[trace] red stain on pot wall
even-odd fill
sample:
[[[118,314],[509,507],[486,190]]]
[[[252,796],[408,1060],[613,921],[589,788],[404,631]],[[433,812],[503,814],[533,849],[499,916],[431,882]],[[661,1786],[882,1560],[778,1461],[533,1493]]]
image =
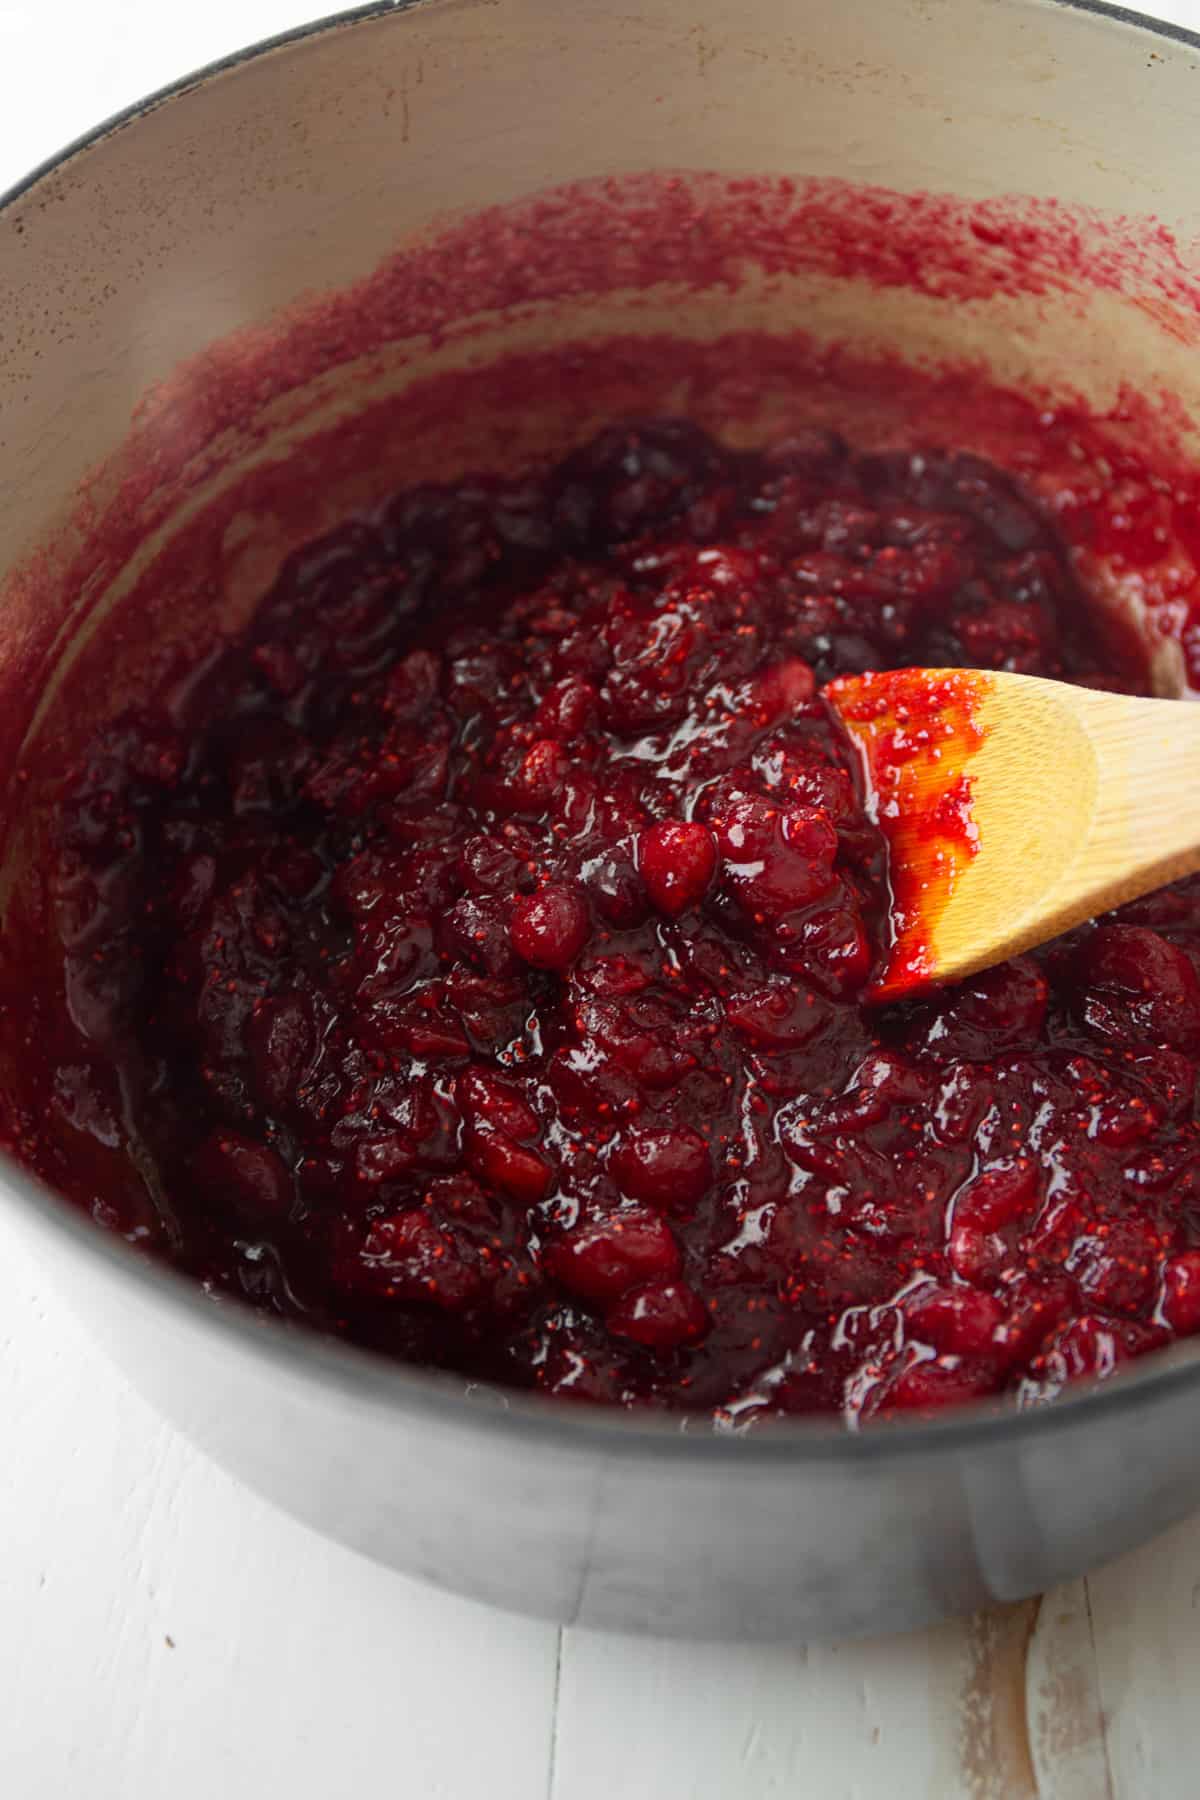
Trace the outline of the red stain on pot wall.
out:
[[[517,317],[533,305],[555,315],[587,298],[648,294],[664,283],[701,295],[727,292],[734,325],[738,292],[748,283],[814,273],[966,303],[1014,295],[1076,299],[1082,316],[1093,293],[1129,295],[1177,338],[1198,334],[1200,287],[1169,231],[1153,220],[1110,218],[1023,196],[976,203],[833,181],[652,175],[564,188],[430,232],[349,291],[310,297],[263,325],[245,329],[194,358],[140,404],[128,442],[80,495],[70,535],[79,552],[66,563],[60,543],[9,578],[16,591],[0,684],[26,697],[45,683],[63,621],[76,619],[185,498],[220,467],[230,433],[247,452],[264,432],[257,415],[317,377],[345,367],[347,390],[363,379],[363,364],[387,347],[411,340],[414,364],[433,347],[476,339],[501,316]],[[504,371],[471,372],[375,406],[343,433],[313,446],[319,471],[333,454],[369,467],[373,443],[390,461],[392,483],[412,475],[404,450],[432,429],[450,456],[464,415],[496,404],[527,412],[531,395],[557,391],[599,423],[605,407],[677,411],[662,402],[673,385],[711,430],[753,413],[769,385],[803,422],[816,410],[859,421],[858,437],[897,438],[907,421],[997,456],[1051,496],[1067,541],[1078,546],[1084,576],[1095,558],[1133,582],[1187,649],[1192,676],[1200,677],[1195,616],[1196,486],[1178,456],[1169,395],[1130,392],[1104,417],[1089,416],[1070,396],[1001,393],[980,370],[919,371],[856,358],[847,348],[809,342],[800,319],[791,339],[732,337],[722,346],[617,344],[598,355],[595,348],[512,363],[506,401]],[[0,751],[11,762],[28,724],[28,703],[2,709]],[[223,580],[223,562],[210,546],[204,577]],[[247,486],[242,511],[258,500]],[[220,543],[215,513],[209,545]]]

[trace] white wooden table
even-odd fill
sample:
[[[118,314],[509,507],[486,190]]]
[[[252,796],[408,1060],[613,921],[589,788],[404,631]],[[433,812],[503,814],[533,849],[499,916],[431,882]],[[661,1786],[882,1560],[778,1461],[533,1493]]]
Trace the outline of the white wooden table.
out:
[[[312,1535],[240,1488],[151,1415],[91,1346],[17,1242],[0,1230],[0,1797],[4,1800],[328,1800],[363,1791],[419,1800],[871,1800],[1195,1800],[1200,1783],[1200,1519],[1089,1579],[1032,1603],[906,1638],[834,1648],[727,1649],[609,1639],[497,1615],[386,1572]],[[0,188],[107,113],[205,60],[326,10],[310,0],[209,0],[194,7],[147,0],[0,0]],[[1200,0],[1158,0],[1163,14],[1200,26]]]

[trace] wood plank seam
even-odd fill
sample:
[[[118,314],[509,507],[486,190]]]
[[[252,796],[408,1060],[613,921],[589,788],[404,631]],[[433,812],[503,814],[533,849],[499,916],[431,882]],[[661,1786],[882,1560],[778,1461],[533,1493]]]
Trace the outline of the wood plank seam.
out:
[[[559,1626],[557,1630],[555,1663],[550,1712],[546,1800],[555,1800],[558,1769],[558,1751],[561,1685],[565,1643],[566,1626]]]
[[[1084,1576],[1083,1582],[1089,1643],[1091,1653],[1093,1678],[1097,1697],[1104,1771],[1106,1786],[1103,1800],[1115,1800],[1115,1790],[1109,1742],[1108,1716],[1104,1698],[1099,1656],[1097,1646],[1089,1577]]]

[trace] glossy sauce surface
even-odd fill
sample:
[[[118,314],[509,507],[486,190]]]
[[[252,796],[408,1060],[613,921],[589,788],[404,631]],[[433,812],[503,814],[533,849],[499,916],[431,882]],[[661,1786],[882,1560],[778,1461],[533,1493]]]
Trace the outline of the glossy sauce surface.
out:
[[[144,1158],[146,1205],[99,1197],[96,1216],[170,1256],[210,1286],[398,1356],[583,1400],[708,1411],[726,1427],[787,1413],[840,1412],[849,1422],[1011,1390],[1027,1403],[1200,1325],[1200,1139],[1193,1102],[1200,1047],[1199,888],[1171,888],[1059,943],[919,1004],[871,1005],[891,901],[882,840],[819,691],[835,675],[910,665],[975,665],[1136,688],[1144,677],[1129,646],[1106,641],[1051,530],[1006,478],[976,458],[938,452],[858,456],[824,433],[742,454],[669,421],[613,430],[540,478],[410,490],[291,558],[248,632],[149,708],[113,724],[67,784],[55,893],[70,1007],[88,1056],[57,1071],[58,1102],[86,1125],[101,1071],[115,1071]]]

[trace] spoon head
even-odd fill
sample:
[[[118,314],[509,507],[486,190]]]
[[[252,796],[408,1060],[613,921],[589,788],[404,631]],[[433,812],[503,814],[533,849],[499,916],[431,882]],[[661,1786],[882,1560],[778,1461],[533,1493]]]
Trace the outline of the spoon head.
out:
[[[887,838],[892,899],[889,941],[871,989],[875,999],[894,1000],[931,984],[958,979],[1050,938],[1081,915],[1066,919],[1056,907],[1066,874],[1077,861],[1088,836],[1098,786],[1096,754],[1075,702],[1083,690],[1036,678],[965,670],[915,669],[838,679],[824,691],[856,752],[868,812]]]

